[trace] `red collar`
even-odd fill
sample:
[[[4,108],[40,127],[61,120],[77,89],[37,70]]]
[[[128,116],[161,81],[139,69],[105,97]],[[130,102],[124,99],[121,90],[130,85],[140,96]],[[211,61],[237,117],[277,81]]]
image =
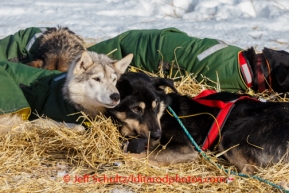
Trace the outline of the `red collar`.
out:
[[[203,143],[202,148],[203,152],[204,151],[210,148],[218,136],[219,133],[224,125],[227,118],[234,105],[237,101],[245,99],[252,100],[260,102],[260,101],[254,98],[247,96],[241,96],[237,99],[232,101],[226,102],[221,101],[217,100],[204,99],[204,97],[208,96],[217,92],[213,90],[206,90],[202,92],[197,96],[191,99],[201,104],[211,107],[220,108],[220,110],[216,118],[216,121],[214,121],[208,133],[206,138]]]
[[[256,63],[257,73],[258,89],[259,92],[263,92],[266,89],[265,84],[265,80],[262,69],[261,64],[262,66],[263,60],[263,55],[261,54],[257,54],[256,57]]]

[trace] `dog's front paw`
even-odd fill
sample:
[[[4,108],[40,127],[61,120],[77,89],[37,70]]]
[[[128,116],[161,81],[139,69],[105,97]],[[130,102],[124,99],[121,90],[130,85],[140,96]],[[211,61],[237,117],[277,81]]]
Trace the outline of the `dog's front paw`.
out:
[[[129,140],[126,148],[126,152],[141,154],[139,153],[144,152],[147,150],[147,146],[148,140],[143,138],[138,138],[140,139],[133,139]]]
[[[144,151],[145,152],[137,153],[130,153],[129,155],[134,159],[139,159],[146,158],[147,157],[147,153]]]

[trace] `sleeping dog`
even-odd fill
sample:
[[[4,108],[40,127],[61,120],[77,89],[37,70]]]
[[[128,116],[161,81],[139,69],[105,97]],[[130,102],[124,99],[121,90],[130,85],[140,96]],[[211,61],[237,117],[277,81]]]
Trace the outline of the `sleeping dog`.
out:
[[[212,126],[217,121],[212,117],[217,117],[220,112],[220,108],[206,105],[198,101],[187,96],[183,96],[177,93],[172,80],[167,79],[150,77],[143,73],[124,73],[117,84],[117,87],[120,92],[121,98],[121,103],[109,112],[123,124],[120,130],[121,134],[128,137],[138,137],[142,139],[149,139],[149,150],[155,149],[149,157],[149,161],[155,165],[167,165],[173,163],[187,162],[196,158],[198,154],[194,147],[184,132],[175,118],[171,116],[166,109],[169,105],[178,116],[197,115],[181,119],[187,129],[198,145],[203,145],[208,133]],[[283,158],[283,162],[289,162],[289,157],[286,153],[289,146],[289,103],[275,102],[260,102],[245,95],[239,95],[225,92],[206,95],[200,100],[217,101],[217,103],[225,104],[236,101],[232,106],[231,111],[223,125],[218,125],[221,129],[219,139],[214,140],[210,148],[216,146],[220,152],[232,148],[223,155],[227,160],[241,171],[247,173],[252,173],[256,170],[254,166],[266,166],[271,163],[278,162]],[[174,92],[166,95],[163,88],[169,86]],[[146,156],[146,151],[139,154],[131,154],[135,157],[140,158]],[[132,153],[134,148],[129,148]]]

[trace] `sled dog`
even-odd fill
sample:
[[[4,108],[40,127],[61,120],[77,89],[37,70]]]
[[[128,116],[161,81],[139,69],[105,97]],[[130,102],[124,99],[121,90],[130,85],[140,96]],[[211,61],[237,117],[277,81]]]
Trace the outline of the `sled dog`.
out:
[[[40,68],[51,70],[57,70],[65,72],[69,69],[69,65],[79,56],[86,50],[84,42],[80,37],[66,27],[60,27],[56,28],[50,28],[42,34],[39,38],[36,60],[26,64],[33,67]]]
[[[172,163],[187,162],[196,158],[198,154],[191,142],[176,119],[166,109],[169,105],[178,116],[199,115],[180,118],[183,124],[199,146],[202,146],[208,137],[213,124],[216,120],[212,116],[217,117],[220,112],[220,108],[209,106],[197,101],[197,97],[193,98],[187,96],[183,96],[175,92],[167,94],[159,87],[168,86],[176,91],[171,80],[159,78],[152,78],[143,73],[124,73],[116,86],[120,90],[121,100],[120,104],[110,110],[110,113],[123,124],[119,131],[125,136],[130,137],[140,137],[139,143],[145,143],[149,137],[149,149],[152,150],[160,146],[149,155],[149,160],[152,164],[159,165],[167,165]],[[288,148],[289,150],[289,131],[289,103],[285,102],[261,102],[247,95],[241,95],[225,92],[221,92],[208,95],[201,98],[202,101],[214,102],[227,104],[229,102],[236,101],[224,124],[220,126],[221,132],[214,141],[211,141],[211,148],[216,147],[221,152],[229,150],[222,155],[232,164],[236,166],[240,171],[250,174],[254,172],[257,166],[266,166],[280,161],[289,162]],[[135,140],[130,148],[127,148],[132,152],[141,153],[132,155],[137,158],[146,156],[145,148],[147,144],[141,145]],[[138,149],[138,147],[143,147],[142,152]]]
[[[132,53],[120,60],[114,60],[105,55],[88,51],[84,51],[81,56],[72,62],[67,73],[63,73],[66,80],[62,82],[63,86],[59,86],[60,90],[51,90],[45,100],[50,101],[49,97],[55,93],[61,93],[64,100],[56,101],[60,103],[67,103],[72,106],[75,111],[77,112],[81,111],[93,118],[101,112],[105,112],[106,108],[114,108],[120,101],[120,95],[116,87],[117,80],[119,79],[120,75],[124,73],[131,61],[133,56]],[[22,119],[17,113],[4,114],[0,115],[0,129],[2,133],[9,131],[14,124],[21,123]],[[64,109],[53,109],[52,113],[51,115],[56,114],[53,111],[59,113]],[[56,84],[56,81],[50,81]],[[49,115],[45,115],[50,119]]]

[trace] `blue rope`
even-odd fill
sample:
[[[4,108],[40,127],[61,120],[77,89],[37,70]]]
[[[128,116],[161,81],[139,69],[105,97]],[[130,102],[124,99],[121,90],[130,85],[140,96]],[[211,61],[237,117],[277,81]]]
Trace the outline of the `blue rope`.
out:
[[[239,173],[232,171],[227,170],[229,169],[225,169],[220,165],[215,163],[206,155],[204,151],[201,150],[201,149],[192,137],[186,128],[183,124],[182,122],[175,113],[169,105],[168,107],[169,111],[171,112],[174,117],[175,117],[182,128],[188,137],[189,139],[196,148],[199,153],[207,160],[214,165],[220,169],[221,169],[226,173],[230,175],[231,174],[241,177],[247,178],[251,178],[256,179],[267,184],[271,185],[271,186],[279,189],[285,192],[285,193],[289,193],[289,190],[286,190],[282,187],[281,186],[269,181],[259,177],[255,175],[248,175],[243,173]]]

